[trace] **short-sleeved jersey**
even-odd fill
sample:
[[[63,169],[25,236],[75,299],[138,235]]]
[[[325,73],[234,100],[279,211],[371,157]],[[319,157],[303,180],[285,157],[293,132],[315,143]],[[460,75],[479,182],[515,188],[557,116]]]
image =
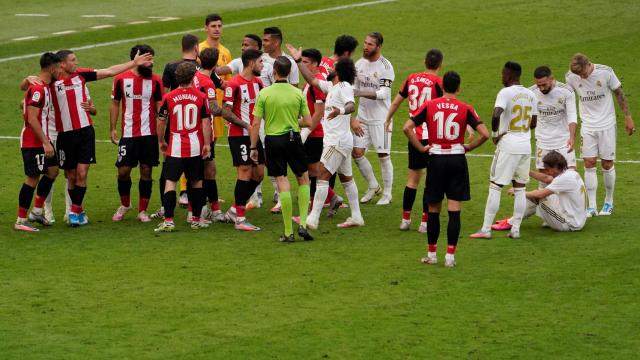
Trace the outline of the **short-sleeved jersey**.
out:
[[[615,110],[612,91],[616,90],[621,87],[621,83],[610,66],[598,64],[594,64],[593,72],[585,79],[569,71],[566,74],[566,81],[567,85],[571,86],[578,96],[579,111],[582,122],[582,128],[592,131],[606,129],[615,125],[616,121]]]
[[[35,84],[30,86],[25,93],[23,113],[24,126],[21,133],[20,144],[22,148],[39,148],[43,146],[42,142],[39,140],[28,121],[28,108],[31,106],[38,108],[37,118],[42,130],[47,138],[49,135],[49,121],[53,108],[49,85]]]
[[[355,90],[376,92],[382,87],[391,88],[393,82],[395,78],[394,69],[390,62],[381,55],[376,61],[372,61],[362,58],[357,61],[355,65],[357,73],[356,79],[354,85]],[[373,100],[362,97],[359,101],[358,112],[358,118],[365,122],[384,122],[391,103],[390,97],[383,100]]]
[[[501,108],[504,110],[500,118],[499,133],[504,135],[498,144],[497,149],[512,154],[531,154],[531,139],[530,128],[532,117],[538,114],[537,103],[537,99],[534,93],[521,85],[513,85],[499,90],[495,104],[495,108]]]
[[[300,90],[292,86],[283,80],[274,84],[260,91],[253,113],[254,117],[264,118],[264,123],[265,135],[280,135],[288,133],[289,131],[300,132],[299,118],[309,115],[309,110],[304,96]]]
[[[111,96],[112,100],[120,101],[122,105],[121,128],[123,138],[131,138],[152,135],[156,134],[157,103],[162,100],[163,93],[161,79],[158,75],[154,74],[148,78],[136,74],[132,71],[127,71],[116,76],[113,83]]]
[[[214,83],[210,78],[210,77],[198,71],[195,75],[192,81],[192,85],[206,96],[207,100],[212,101],[216,101],[217,98],[216,93],[216,87]]]
[[[204,145],[204,135],[202,123],[202,119],[209,118],[210,114],[206,97],[198,90],[193,87],[187,88],[179,88],[170,92],[164,97],[159,114],[161,119],[168,119],[169,134],[168,147],[166,155],[179,158],[184,158],[200,156]]]
[[[469,105],[457,99],[449,98],[437,98],[433,100],[425,102],[412,119],[417,127],[427,124],[429,144],[431,145],[430,153],[442,155],[449,154],[464,154],[465,150],[463,145],[466,131],[468,125],[475,129],[482,123],[474,109]]]
[[[254,122],[253,110],[257,99],[258,94],[263,87],[262,82],[259,77],[254,77],[250,80],[247,80],[239,74],[228,80],[224,95],[224,102],[229,105],[232,105],[233,113],[242,121],[250,125]],[[249,136],[249,132],[244,128],[231,123],[229,127],[229,136]]]
[[[289,55],[282,54],[290,60],[291,64],[291,69],[290,73],[288,77],[288,82],[293,85],[298,85],[300,81],[299,78],[299,72],[298,65],[292,57]],[[269,64],[272,70],[276,59],[271,57],[267,53],[263,53],[262,57],[264,65]]]
[[[402,84],[399,91],[399,95],[408,100],[409,116],[411,117],[416,115],[419,108],[427,101],[443,96],[442,79],[438,76],[433,74],[422,72],[410,74]],[[428,140],[428,132],[426,128],[426,122],[424,122],[422,126],[415,128],[415,132],[418,139],[423,140]]]
[[[323,128],[324,134],[323,142],[324,146],[340,145],[353,146],[353,137],[351,131],[351,118],[349,114],[339,115],[332,119],[326,119],[334,107],[339,108],[344,108],[347,103],[351,102],[355,103],[352,85],[347,82],[340,82],[335,85],[331,82],[320,80],[319,86],[322,91],[327,94],[325,108]]]
[[[572,169],[567,170],[553,179],[553,181],[545,188],[555,193],[558,197],[560,206],[568,220],[568,225],[572,228],[577,229],[581,229],[584,225],[586,221],[586,189],[583,181],[578,173]]]
[[[88,112],[81,108],[81,103],[88,101],[88,91],[85,83],[97,80],[97,71],[88,69],[79,69],[68,77],[62,78],[51,83],[52,96],[55,112],[56,128],[58,132],[65,132],[75,130],[92,125],[92,121]]]
[[[263,68],[260,77],[265,87],[269,86],[275,82],[273,75],[273,68],[272,64],[263,61]],[[241,57],[234,59],[227,65],[231,70],[233,74],[238,74],[242,72],[244,68]]]
[[[535,135],[538,147],[542,149],[549,150],[559,149],[566,145],[570,136],[569,129],[569,124],[577,122],[575,95],[571,88],[560,82],[556,81],[554,86],[547,94],[543,94],[535,84],[529,88],[536,95],[538,102],[538,111],[537,126],[535,130]]]
[[[306,83],[303,92],[303,93],[306,98],[308,108],[311,115],[315,114],[315,108],[316,104],[324,104],[326,97],[325,93],[317,87],[313,87]],[[312,137],[321,138],[324,136],[322,124],[322,119],[313,131],[309,133],[308,137]],[[320,80],[324,80],[325,76],[320,73],[316,74],[316,78]]]
[[[326,80],[328,76],[328,75],[331,71],[335,63],[335,62],[332,58],[328,57],[322,57],[319,67],[318,72],[319,70],[319,74],[321,74],[323,78],[321,79]]]

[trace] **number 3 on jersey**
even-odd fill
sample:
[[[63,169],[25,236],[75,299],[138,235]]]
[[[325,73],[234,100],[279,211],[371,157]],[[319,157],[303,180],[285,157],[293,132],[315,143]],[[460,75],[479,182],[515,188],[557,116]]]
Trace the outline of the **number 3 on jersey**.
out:
[[[177,131],[187,130],[191,130],[195,128],[197,124],[198,116],[198,108],[196,104],[190,103],[183,106],[179,105],[175,106],[172,113],[176,116],[177,124]]]
[[[509,129],[511,131],[525,132],[529,130],[530,124],[532,118],[530,114],[532,107],[528,106],[515,105],[512,110],[514,117],[511,119]]]
[[[460,132],[460,124],[454,121],[454,120],[458,114],[454,112],[449,114],[445,121],[444,116],[444,112],[440,111],[435,113],[434,118],[438,124],[436,124],[437,130],[437,138],[439,139],[454,140],[459,138]]]
[[[409,107],[410,111],[414,111],[421,107],[425,101],[431,100],[431,95],[432,91],[431,87],[424,87],[421,92],[417,85],[409,85],[408,89],[409,95]]]

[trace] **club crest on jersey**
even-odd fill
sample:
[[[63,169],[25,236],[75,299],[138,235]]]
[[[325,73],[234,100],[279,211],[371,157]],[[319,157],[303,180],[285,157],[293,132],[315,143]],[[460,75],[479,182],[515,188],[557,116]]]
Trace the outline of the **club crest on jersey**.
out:
[[[601,81],[598,80],[596,83],[596,84],[598,87],[602,87],[602,85]]]
[[[563,105],[565,102],[566,101],[562,98],[561,98],[559,99],[558,100],[558,104]]]

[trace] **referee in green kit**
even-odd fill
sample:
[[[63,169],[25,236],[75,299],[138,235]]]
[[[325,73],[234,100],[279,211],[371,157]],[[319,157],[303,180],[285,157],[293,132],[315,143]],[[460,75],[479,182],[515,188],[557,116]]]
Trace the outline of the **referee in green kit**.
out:
[[[299,185],[298,194],[298,200],[300,216],[298,235],[305,240],[314,240],[305,227],[308,211],[310,196],[309,178],[307,170],[307,159],[300,134],[300,121],[307,126],[311,126],[311,119],[305,97],[299,89],[291,85],[287,81],[292,65],[291,61],[286,57],[280,56],[275,61],[273,66],[275,83],[260,92],[253,111],[254,119],[250,132],[251,144],[250,158],[254,161],[258,160],[257,146],[260,126],[263,118],[265,122],[265,153],[268,175],[275,177],[282,207],[282,213],[284,224],[284,233],[280,238],[281,242],[294,242],[292,218],[293,207],[290,186],[287,176],[287,164],[296,176]]]

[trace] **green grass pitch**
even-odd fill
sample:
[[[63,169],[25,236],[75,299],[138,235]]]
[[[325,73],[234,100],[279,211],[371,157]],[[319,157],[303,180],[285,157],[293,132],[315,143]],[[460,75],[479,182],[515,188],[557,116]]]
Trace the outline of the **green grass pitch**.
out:
[[[386,358],[504,358],[631,359],[640,354],[640,242],[638,221],[640,161],[639,136],[627,137],[619,125],[616,201],[615,215],[591,219],[582,233],[559,234],[542,228],[539,218],[524,222],[521,241],[513,241],[496,234],[493,241],[473,241],[466,236],[480,227],[487,193],[490,157],[469,157],[473,200],[463,205],[463,226],[455,270],[419,264],[427,237],[398,230],[406,171],[406,142],[400,126],[407,114],[405,105],[396,118],[392,157],[395,169],[394,200],[390,207],[362,206],[366,227],[346,231],[334,227],[349,211],[342,211],[335,220],[322,219],[314,242],[284,245],[275,241],[282,228],[281,217],[268,214],[267,209],[251,210],[250,219],[265,230],[254,234],[240,233],[228,225],[215,225],[206,231],[192,232],[183,221],[184,210],[177,210],[177,233],[155,235],[154,224],[138,224],[130,213],[124,222],[115,224],[109,219],[119,204],[115,174],[116,146],[101,141],[97,145],[98,164],[90,168],[86,208],[92,224],[73,230],[62,224],[62,176],[56,183],[54,206],[59,223],[35,235],[13,231],[19,187],[23,179],[19,143],[16,139],[0,138],[0,158],[4,163],[0,185],[0,359]],[[367,31],[381,31],[385,37],[383,53],[395,66],[394,93],[407,74],[421,69],[426,49],[437,46],[445,52],[445,70],[457,70],[463,78],[461,99],[474,105],[483,120],[488,121],[500,83],[500,70],[504,61],[513,60],[523,64],[523,83],[531,85],[533,68],[548,63],[562,82],[572,53],[585,52],[595,62],[612,66],[623,83],[636,123],[640,125],[639,87],[640,2],[634,1],[461,1],[437,2],[406,0],[238,25],[242,22],[345,5],[353,1],[158,1],[133,4],[119,0],[92,2],[75,0],[70,2],[4,1],[0,40],[0,137],[19,136],[21,125],[19,80],[38,70],[37,57],[6,61],[7,57],[142,37],[156,49],[156,71],[179,56],[179,35],[159,35],[201,28],[205,13],[220,10],[226,22],[223,43],[238,57],[242,36],[275,24],[284,30],[285,41],[330,53],[336,36],[348,32],[362,41]],[[99,68],[127,60],[132,41],[77,51],[81,65]],[[111,80],[89,84],[99,112],[94,119],[98,139],[108,139],[108,109]],[[220,145],[217,150],[220,195],[230,202],[235,178],[228,149]],[[504,194],[499,217],[512,211],[512,201]],[[19,13],[47,13],[49,17],[15,17]],[[181,18],[163,23],[147,17],[168,16]],[[116,18],[82,18],[88,14],[114,14]],[[486,143],[476,154],[491,154],[494,146]],[[106,24],[116,27],[91,31],[88,27]],[[156,187],[150,208],[159,206]],[[50,35],[67,29],[78,31],[68,35]],[[35,40],[13,41],[24,36],[38,36]],[[360,191],[366,186],[355,171]],[[414,229],[420,210],[414,206]],[[599,204],[604,191],[600,174]],[[145,24],[127,25],[131,21],[151,21]],[[135,185],[131,201],[138,201]]]

